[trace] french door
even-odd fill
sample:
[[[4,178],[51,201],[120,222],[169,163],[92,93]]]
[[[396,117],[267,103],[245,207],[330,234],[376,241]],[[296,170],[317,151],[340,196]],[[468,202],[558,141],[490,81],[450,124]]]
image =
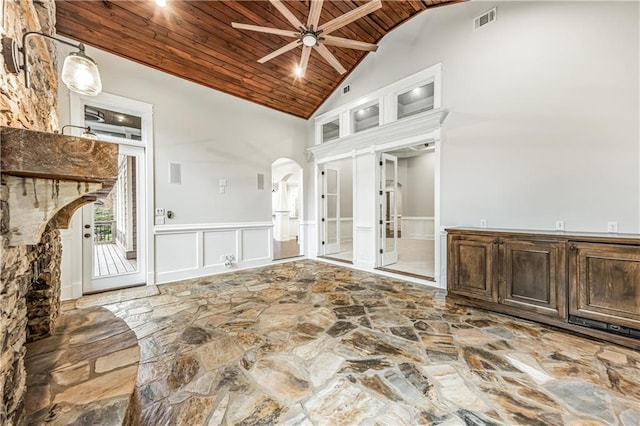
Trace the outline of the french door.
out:
[[[397,176],[398,164],[397,157],[387,154],[381,154],[381,159],[380,164],[381,170],[379,211],[380,223],[379,228],[381,268],[398,262],[398,221],[397,208],[398,180]]]
[[[322,199],[323,213],[322,217],[323,227],[323,255],[328,255],[335,254],[340,252],[340,174],[338,169],[334,169],[326,165],[322,171],[323,183],[323,192]]]
[[[108,196],[83,207],[82,213],[83,225],[83,293],[91,293],[144,284],[146,267],[145,233],[146,225],[144,212],[145,200],[145,152],[144,147],[120,144],[118,159],[118,178],[114,187]]]

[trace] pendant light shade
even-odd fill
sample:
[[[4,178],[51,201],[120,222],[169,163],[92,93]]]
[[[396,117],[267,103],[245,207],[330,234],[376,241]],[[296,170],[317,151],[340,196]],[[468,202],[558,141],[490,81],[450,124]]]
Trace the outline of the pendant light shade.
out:
[[[47,34],[38,32],[28,32],[22,35],[22,47],[19,47],[16,41],[8,37],[2,37],[2,53],[7,70],[12,73],[16,74],[23,70],[25,78],[25,87],[30,88],[30,66],[27,56],[28,38],[38,36],[53,40],[58,42],[78,49],[78,51],[70,53],[64,60],[61,78],[64,84],[72,91],[85,95],[94,96],[100,93],[102,89],[102,85],[98,68],[94,60],[89,57],[85,54],[85,47],[82,43],[74,44]],[[20,64],[19,57],[22,56],[22,64]]]
[[[72,91],[82,94],[92,96],[99,94],[102,90],[101,80],[97,64],[92,59],[85,55],[83,49],[78,52],[72,52],[64,60],[61,77],[64,84]]]

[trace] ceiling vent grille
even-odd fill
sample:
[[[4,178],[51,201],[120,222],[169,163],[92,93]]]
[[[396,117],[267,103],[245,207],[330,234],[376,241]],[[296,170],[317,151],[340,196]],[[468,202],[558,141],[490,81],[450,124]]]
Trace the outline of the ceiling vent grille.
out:
[[[493,8],[480,16],[476,17],[473,22],[474,27],[474,31],[478,30],[478,29],[495,21],[497,16],[497,8]]]

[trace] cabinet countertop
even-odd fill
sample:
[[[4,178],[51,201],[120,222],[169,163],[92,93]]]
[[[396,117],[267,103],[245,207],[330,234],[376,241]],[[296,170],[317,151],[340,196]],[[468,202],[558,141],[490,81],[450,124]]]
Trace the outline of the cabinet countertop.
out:
[[[450,234],[462,233],[515,235],[519,236],[544,237],[560,240],[575,240],[591,242],[609,242],[629,244],[640,244],[640,234],[605,233],[597,232],[565,231],[541,230],[517,229],[495,228],[463,227],[452,227],[444,229]]]

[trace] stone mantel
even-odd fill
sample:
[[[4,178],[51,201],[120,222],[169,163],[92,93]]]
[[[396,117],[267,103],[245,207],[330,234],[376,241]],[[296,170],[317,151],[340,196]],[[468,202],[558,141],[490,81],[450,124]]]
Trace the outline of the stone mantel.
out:
[[[0,169],[4,186],[0,199],[8,204],[8,217],[3,217],[2,227],[9,230],[9,244],[13,246],[37,244],[46,225],[55,217],[55,225],[60,228],[66,228],[73,212],[83,205],[106,196],[112,189],[117,178],[117,167],[118,146],[111,143],[64,135],[7,127],[0,127]]]

